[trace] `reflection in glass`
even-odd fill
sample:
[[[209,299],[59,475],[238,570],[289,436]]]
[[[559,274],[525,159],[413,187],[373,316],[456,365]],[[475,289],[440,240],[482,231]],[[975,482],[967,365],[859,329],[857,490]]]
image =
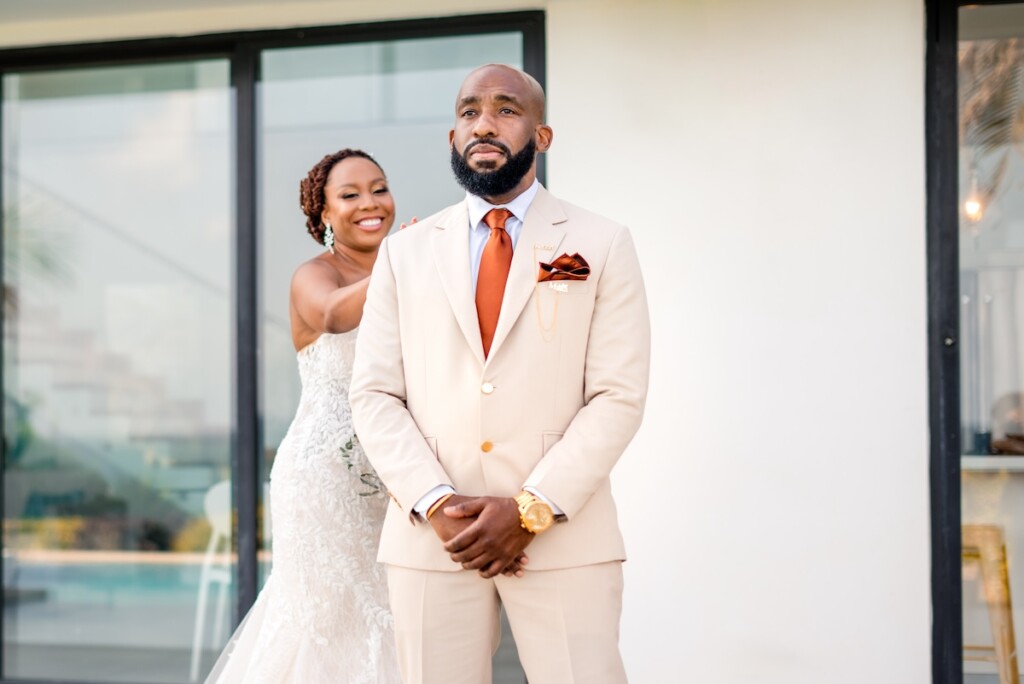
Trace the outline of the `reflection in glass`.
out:
[[[4,677],[87,681],[188,682],[197,624],[205,631],[201,649],[219,651],[234,613],[232,588],[215,570],[229,564],[230,542],[207,554],[211,538],[230,527],[230,500],[217,502],[214,485],[229,478],[231,447],[231,278],[232,200],[229,69],[226,60],[5,75],[3,79],[4,463]],[[214,631],[219,613],[227,617],[219,637]],[[196,615],[205,592],[207,615]]]
[[[959,79],[960,103],[960,260],[961,324],[962,488],[965,683],[1019,683],[1018,643],[1024,616],[1024,336],[1024,87],[1024,4],[984,7],[966,7],[960,10]]]

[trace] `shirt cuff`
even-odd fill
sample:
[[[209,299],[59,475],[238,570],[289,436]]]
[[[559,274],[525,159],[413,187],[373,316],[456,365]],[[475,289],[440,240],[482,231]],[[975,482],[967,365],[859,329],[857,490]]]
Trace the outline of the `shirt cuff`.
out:
[[[546,497],[539,491],[535,488],[530,486],[524,486],[523,490],[533,494],[550,506],[554,515],[564,517],[564,513],[556,504]]]
[[[418,516],[421,521],[426,521],[426,513],[432,505],[436,502],[443,496],[450,493],[455,494],[454,488],[449,485],[438,485],[432,489],[417,502],[413,508],[413,512]]]

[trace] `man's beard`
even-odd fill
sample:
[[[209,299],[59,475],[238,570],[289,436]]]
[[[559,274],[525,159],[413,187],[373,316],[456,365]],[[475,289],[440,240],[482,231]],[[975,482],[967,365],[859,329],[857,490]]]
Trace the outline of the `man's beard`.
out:
[[[471,194],[485,198],[502,196],[512,191],[532,168],[536,154],[536,142],[531,138],[519,153],[514,154],[503,144],[490,139],[479,139],[467,146],[466,155],[475,145],[484,144],[500,149],[506,157],[506,163],[495,170],[475,171],[468,164],[465,157],[457,151],[454,144],[451,148],[451,167],[458,183]]]

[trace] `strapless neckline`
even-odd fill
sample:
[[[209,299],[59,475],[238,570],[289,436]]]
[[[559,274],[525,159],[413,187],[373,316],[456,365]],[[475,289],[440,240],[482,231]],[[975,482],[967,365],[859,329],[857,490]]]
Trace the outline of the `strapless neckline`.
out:
[[[358,330],[358,327],[343,333],[323,333],[311,342],[307,344],[297,351],[295,356],[300,357],[305,353],[315,348],[323,342],[326,342],[328,338],[344,338],[350,336],[355,336]]]

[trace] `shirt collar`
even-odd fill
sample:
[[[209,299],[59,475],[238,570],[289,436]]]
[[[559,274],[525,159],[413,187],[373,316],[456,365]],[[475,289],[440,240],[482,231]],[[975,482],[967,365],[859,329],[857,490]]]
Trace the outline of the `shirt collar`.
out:
[[[479,226],[487,212],[496,207],[506,207],[522,223],[526,214],[540,187],[539,181],[535,178],[532,184],[526,190],[506,204],[500,205],[492,205],[481,197],[467,193],[466,198],[470,224],[471,229]]]

